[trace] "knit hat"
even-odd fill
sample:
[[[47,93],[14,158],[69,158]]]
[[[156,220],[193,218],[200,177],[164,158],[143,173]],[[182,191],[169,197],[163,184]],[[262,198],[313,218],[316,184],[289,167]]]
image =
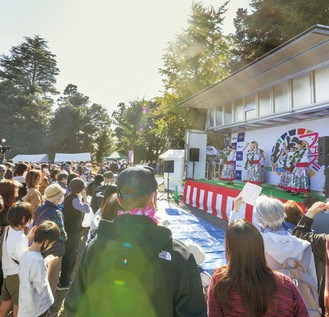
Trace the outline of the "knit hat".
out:
[[[110,179],[114,177],[114,175],[112,171],[108,171],[103,174],[104,179]]]
[[[120,199],[128,199],[137,198],[155,192],[158,186],[155,178],[154,173],[152,168],[147,166],[136,166],[134,167],[130,167],[124,170],[119,174],[117,182],[117,194]],[[122,187],[129,187],[133,191],[129,193],[121,193]]]
[[[86,184],[81,178],[77,177],[70,181],[69,186],[70,188],[72,193],[79,193],[84,189],[86,188]]]
[[[205,259],[205,253],[202,247],[199,245],[195,243],[191,243],[187,244],[188,249],[189,248],[193,255],[196,261],[197,265],[201,265],[202,263]]]
[[[51,184],[46,188],[44,193],[46,197],[47,200],[51,202],[54,202],[59,199],[63,196],[65,195],[65,189],[64,189],[58,184]]]

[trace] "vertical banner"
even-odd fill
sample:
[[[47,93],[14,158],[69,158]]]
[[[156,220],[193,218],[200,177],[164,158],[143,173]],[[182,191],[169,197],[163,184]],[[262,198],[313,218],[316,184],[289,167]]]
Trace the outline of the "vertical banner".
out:
[[[238,180],[242,180],[243,162],[243,154],[242,150],[245,145],[245,134],[243,131],[242,133],[234,134],[232,136],[232,145],[236,150],[236,163],[235,161],[236,167],[235,165],[236,171],[236,179]]]

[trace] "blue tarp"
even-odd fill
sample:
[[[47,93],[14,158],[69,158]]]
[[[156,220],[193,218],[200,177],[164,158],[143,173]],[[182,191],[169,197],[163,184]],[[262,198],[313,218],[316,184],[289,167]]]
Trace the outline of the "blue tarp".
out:
[[[225,264],[226,264],[225,251],[225,231],[222,230],[200,218],[197,217],[190,213],[167,201],[158,200],[158,216],[167,223],[167,227],[172,231],[174,238],[186,244],[193,242],[198,244],[202,247],[206,254],[206,257],[201,266],[205,270],[211,275],[215,269]]]

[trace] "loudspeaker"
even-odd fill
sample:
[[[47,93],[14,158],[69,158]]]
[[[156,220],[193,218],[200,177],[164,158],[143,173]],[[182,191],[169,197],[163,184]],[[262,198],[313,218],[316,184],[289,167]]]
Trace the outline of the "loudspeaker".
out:
[[[319,137],[318,142],[318,164],[328,166],[329,164],[329,136],[325,136],[323,137]]]
[[[194,162],[198,162],[199,160],[199,148],[190,148],[190,153],[189,160]]]
[[[164,173],[174,173],[174,161],[172,160],[170,161],[164,161]]]

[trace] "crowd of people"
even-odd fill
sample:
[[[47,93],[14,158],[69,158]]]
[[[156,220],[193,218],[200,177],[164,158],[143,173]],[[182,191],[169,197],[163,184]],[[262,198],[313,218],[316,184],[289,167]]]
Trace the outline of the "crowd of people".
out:
[[[0,317],[6,317],[11,309],[14,316],[57,316],[53,305],[56,292],[67,290],[64,306],[68,316],[145,316],[149,317],[188,316],[212,317],[225,316],[325,316],[325,286],[328,281],[326,266],[326,248],[327,234],[312,225],[317,215],[329,208],[329,205],[314,197],[305,198],[305,211],[293,200],[284,203],[272,197],[260,196],[254,205],[253,216],[257,221],[257,226],[240,218],[239,210],[244,198],[235,199],[226,235],[226,256],[227,264],[215,270],[212,276],[206,294],[204,290],[200,257],[196,254],[197,246],[187,246],[172,238],[172,233],[157,216],[157,190],[158,186],[153,168],[146,165],[129,166],[115,162],[96,165],[88,163],[30,164],[21,162],[13,166],[0,165],[0,183],[1,275],[1,294]],[[84,227],[89,228],[88,238],[80,263],[76,263],[81,234]],[[300,273],[296,264],[300,265],[309,283],[290,274],[292,269]],[[229,146],[227,164],[231,165],[234,149]],[[231,177],[232,169],[228,165],[225,177]],[[254,156],[247,161],[252,165],[259,159]],[[74,266],[77,270],[73,279]]]

